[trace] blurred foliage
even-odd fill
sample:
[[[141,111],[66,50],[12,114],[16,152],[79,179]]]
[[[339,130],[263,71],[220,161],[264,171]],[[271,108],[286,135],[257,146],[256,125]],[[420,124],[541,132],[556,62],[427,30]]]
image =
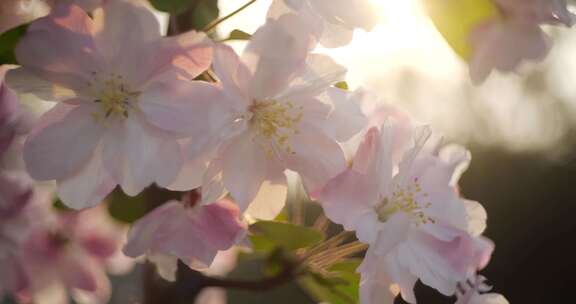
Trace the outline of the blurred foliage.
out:
[[[219,15],[218,0],[187,0],[187,7],[183,10],[172,16],[173,20],[171,25],[170,34],[179,33],[191,30],[201,30],[206,27],[209,23],[218,18]],[[157,1],[169,1],[167,0],[154,0]]]
[[[184,193],[171,191],[152,186],[148,188],[137,196],[131,197],[127,195],[119,188],[115,189],[108,197],[107,199],[109,211],[112,217],[120,221],[127,223],[132,223],[144,216],[148,212],[162,204],[170,200],[179,200]]]
[[[270,290],[259,292],[236,290],[228,290],[229,304],[267,304],[271,303],[278,304],[311,304],[316,303],[295,281]],[[257,279],[266,275],[269,270],[268,265],[269,259],[264,256],[256,254],[244,255],[239,256],[238,266],[229,276],[230,278],[243,279]]]
[[[359,302],[359,290],[360,276],[356,271],[361,262],[361,259],[350,259],[332,265],[329,269],[330,273],[325,275],[314,273],[299,280],[299,284],[306,290],[319,302],[325,302],[333,304],[353,304]]]
[[[3,298],[0,297],[0,304],[17,304],[17,303],[12,297],[8,296],[7,296]]]
[[[248,40],[251,38],[251,34],[249,34],[243,31],[236,29],[233,30],[233,31],[229,33],[228,37],[223,40],[223,41],[236,40]]]
[[[57,209],[55,210],[66,211],[71,211],[75,210],[65,205],[60,199],[56,199],[53,203],[53,208]]]
[[[26,31],[28,24],[26,24],[17,27],[5,32],[0,35],[0,65],[5,64],[17,64],[17,62],[14,51],[17,44]]]
[[[260,221],[250,226],[250,231],[252,232],[251,239],[254,249],[260,251],[270,251],[275,248],[279,247],[290,251],[315,245],[321,242],[324,238],[323,233],[308,227],[300,226],[287,223],[268,221]]]
[[[154,8],[160,11],[169,13],[174,14],[179,14],[187,10],[193,3],[193,1],[187,0],[148,0]]]
[[[431,19],[436,27],[456,53],[465,59],[469,59],[471,55],[470,34],[474,27],[490,18],[498,18],[498,13],[495,4],[490,0],[462,0],[456,1],[434,0],[426,0],[424,3]]]
[[[349,86],[347,82],[345,81],[341,81],[337,83],[334,86],[343,90],[349,90]]]

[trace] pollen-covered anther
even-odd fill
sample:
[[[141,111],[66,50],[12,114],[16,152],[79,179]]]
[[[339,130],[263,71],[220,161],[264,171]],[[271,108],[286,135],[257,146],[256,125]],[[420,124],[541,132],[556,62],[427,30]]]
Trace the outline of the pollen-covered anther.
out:
[[[384,198],[382,202],[376,207],[376,211],[381,222],[386,222],[390,217],[398,212],[402,212],[409,215],[417,225],[431,223],[435,223],[434,219],[426,215],[425,210],[432,205],[428,202],[423,204],[419,201],[428,196],[426,193],[422,193],[421,186],[416,178],[412,184],[403,188],[399,187],[394,191],[390,197]]]
[[[102,120],[112,117],[127,118],[129,113],[137,99],[139,92],[131,89],[121,75],[112,74],[104,79],[99,79],[98,75],[94,72],[93,77],[94,79],[90,86],[95,90],[97,98],[93,102],[100,104],[102,110],[94,114],[94,118],[97,120]]]
[[[303,106],[296,107],[290,102],[283,103],[273,100],[268,100],[264,101],[255,101],[250,108],[251,115],[250,124],[258,136],[258,142],[270,158],[276,153],[282,151],[292,154],[295,153],[290,143],[290,137],[299,133],[299,125],[302,119],[303,113]]]

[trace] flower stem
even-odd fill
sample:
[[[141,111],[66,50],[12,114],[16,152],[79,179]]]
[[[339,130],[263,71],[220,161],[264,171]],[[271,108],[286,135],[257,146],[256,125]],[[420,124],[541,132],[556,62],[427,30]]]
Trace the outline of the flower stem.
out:
[[[245,9],[258,0],[251,0],[245,4],[231,13],[221,18],[215,20],[209,23],[202,31],[208,33],[212,31],[221,23],[232,17]]]

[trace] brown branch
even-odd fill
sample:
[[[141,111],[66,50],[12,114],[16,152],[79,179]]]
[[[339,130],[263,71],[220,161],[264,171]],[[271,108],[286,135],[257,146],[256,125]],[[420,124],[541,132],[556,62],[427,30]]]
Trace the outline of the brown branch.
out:
[[[292,267],[288,267],[274,276],[253,280],[239,280],[224,278],[220,278],[204,276],[200,282],[200,288],[213,287],[218,287],[232,289],[237,289],[255,291],[265,291],[270,290],[288,283],[297,278],[300,274],[296,272]]]

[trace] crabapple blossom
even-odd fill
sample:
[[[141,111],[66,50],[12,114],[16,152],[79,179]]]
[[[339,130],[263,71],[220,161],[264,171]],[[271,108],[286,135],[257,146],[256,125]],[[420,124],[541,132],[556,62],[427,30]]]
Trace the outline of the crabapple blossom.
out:
[[[25,262],[22,258],[21,249],[35,227],[43,225],[51,220],[51,215],[48,211],[51,202],[52,194],[50,187],[34,185],[30,179],[24,172],[16,171],[0,170],[0,270],[0,299],[7,293],[13,294],[24,291],[29,287],[30,281],[29,277],[25,270]]]
[[[473,49],[473,55],[470,61],[470,71],[471,79],[476,83],[481,83],[488,77],[493,69],[496,69],[503,72],[512,72],[516,70],[522,62],[526,60],[539,61],[545,58],[549,51],[551,46],[550,38],[544,33],[538,24],[527,23],[512,19],[502,21],[494,20],[488,21],[474,29],[471,35],[471,42]]]
[[[307,190],[314,191],[345,168],[345,159],[339,143],[351,137],[363,127],[364,119],[354,101],[346,99],[346,93],[330,86],[343,77],[345,69],[326,56],[309,53],[314,44],[314,36],[297,15],[287,14],[270,21],[256,31],[241,58],[230,48],[223,45],[215,47],[214,71],[220,82],[223,92],[220,99],[213,101],[223,108],[212,120],[215,129],[197,138],[188,149],[191,160],[199,156],[207,149],[215,152],[203,182],[204,198],[217,199],[220,195],[206,195],[207,191],[218,194],[223,189],[228,190],[241,209],[258,218],[272,219],[282,208],[286,193],[286,179],[284,172],[287,168],[300,174]],[[279,198],[261,200],[261,193],[280,192]],[[206,112],[198,111],[195,116],[187,118],[197,122],[204,122],[206,118],[197,116]],[[270,187],[277,187],[271,192]]]
[[[350,167],[326,185],[319,197],[326,214],[332,220],[343,225],[345,229],[355,231],[360,241],[370,244],[371,251],[381,258],[391,280],[400,286],[403,298],[414,304],[413,286],[417,279],[447,295],[455,294],[456,284],[487,264],[493,248],[491,242],[478,235],[484,230],[485,213],[478,203],[462,199],[459,195],[456,186],[459,177],[469,161],[469,153],[461,147],[447,147],[436,153],[435,148],[423,147],[431,133],[427,127],[416,128],[412,135],[412,144],[407,147],[398,147],[395,135],[399,134],[397,125],[391,117],[380,129],[373,127],[366,134]],[[392,157],[398,149],[405,152],[400,164],[395,164]]]
[[[85,210],[81,212],[63,212],[54,215],[55,219],[50,223],[36,227],[22,246],[20,252],[22,263],[29,281],[29,287],[19,294],[20,298],[42,302],[48,295],[55,297],[54,303],[67,303],[69,291],[76,301],[94,303],[106,303],[110,293],[110,283],[106,274],[106,265],[113,265],[112,259],[116,258],[121,244],[125,239],[125,228],[110,218],[104,205]]]
[[[193,269],[206,269],[211,265],[218,252],[226,250],[243,240],[247,232],[247,225],[242,221],[240,212],[237,206],[229,200],[223,199],[208,205],[200,205],[197,192],[189,192],[182,201],[170,201],[157,208],[135,223],[129,232],[128,241],[123,250],[126,255],[135,258],[144,255],[157,265],[159,274],[167,280],[174,281],[177,267],[177,259],[181,260]]]
[[[96,205],[118,184],[129,195],[136,195],[145,187],[155,182],[162,186],[169,185],[176,177],[183,161],[178,140],[184,136],[176,130],[169,132],[162,128],[172,123],[167,118],[166,113],[185,110],[189,112],[200,106],[210,110],[210,97],[218,92],[214,87],[204,82],[190,81],[209,66],[212,57],[211,44],[203,34],[192,32],[172,37],[162,37],[156,19],[149,10],[130,1],[117,0],[107,2],[93,13],[93,20],[78,6],[58,6],[47,16],[32,23],[16,49],[17,60],[23,66],[7,73],[7,83],[19,93],[32,93],[46,100],[59,101],[53,109],[43,115],[25,143],[24,156],[28,172],[35,180],[57,180],[58,194],[64,203],[74,208],[83,208]],[[188,97],[187,102],[175,102],[182,93]]]
[[[551,38],[542,30],[541,25],[545,24],[560,25],[571,27],[574,23],[575,17],[567,8],[566,0],[493,0],[499,9],[502,16],[495,17],[480,24],[474,28],[470,36],[470,41],[473,51],[470,61],[470,73],[472,80],[476,83],[481,83],[487,78],[493,69],[505,72],[511,72],[517,69],[523,61],[541,61],[548,53],[551,46]]]
[[[369,31],[376,25],[378,17],[375,8],[371,5],[369,0],[275,0],[272,4],[267,16],[273,19],[288,13],[296,13],[304,18],[304,20],[314,29],[314,34],[322,45],[329,48],[339,47],[350,43],[353,37],[353,32],[357,27]]]
[[[28,228],[31,223],[31,219],[26,212],[30,207],[30,203],[33,195],[32,183],[23,176],[5,172],[0,172],[0,270],[0,299],[4,294],[17,292],[23,289],[27,286],[28,282],[17,253],[18,247],[26,236]]]
[[[573,26],[575,19],[575,15],[568,10],[566,0],[493,0],[501,9],[504,15],[508,18],[518,18],[530,23],[541,24],[550,24],[554,25],[561,24],[567,26]]]

